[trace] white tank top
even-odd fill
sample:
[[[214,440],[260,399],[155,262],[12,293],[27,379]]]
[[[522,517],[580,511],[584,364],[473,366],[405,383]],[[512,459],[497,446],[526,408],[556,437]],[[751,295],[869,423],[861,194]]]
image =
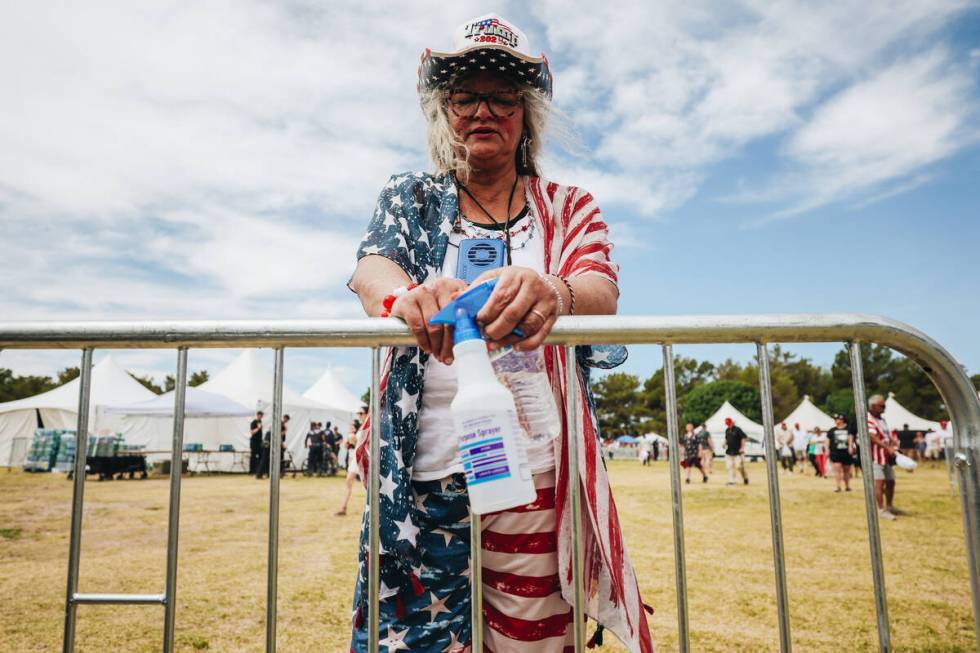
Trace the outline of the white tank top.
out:
[[[463,473],[450,408],[457,389],[456,373],[452,366],[447,366],[430,356],[424,372],[423,400],[419,418],[418,437],[413,465],[412,478],[420,481],[437,480],[454,473]],[[528,227],[511,238],[512,265],[530,268],[544,274],[544,249],[539,224],[530,210],[529,214],[511,226],[511,231]],[[455,230],[451,233],[440,277],[455,277],[459,246],[462,240],[473,237],[499,238],[500,231],[483,229],[471,223],[466,223],[467,235]],[[527,456],[532,473],[540,473],[554,468],[554,444],[552,440],[541,443],[525,440]]]

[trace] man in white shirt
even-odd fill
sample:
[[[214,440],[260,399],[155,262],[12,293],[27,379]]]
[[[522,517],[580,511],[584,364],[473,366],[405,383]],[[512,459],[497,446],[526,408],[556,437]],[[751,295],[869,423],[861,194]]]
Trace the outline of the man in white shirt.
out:
[[[801,473],[805,473],[806,451],[808,439],[808,435],[804,429],[802,429],[799,423],[794,423],[793,434],[793,448],[797,463],[800,464]]]

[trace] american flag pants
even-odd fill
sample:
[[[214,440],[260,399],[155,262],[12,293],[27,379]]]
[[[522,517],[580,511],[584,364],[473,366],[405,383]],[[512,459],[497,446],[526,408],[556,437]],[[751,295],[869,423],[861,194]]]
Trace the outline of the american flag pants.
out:
[[[567,653],[573,650],[572,607],[560,596],[555,523],[555,476],[553,470],[534,476],[537,498],[532,504],[483,516],[482,527],[484,626],[484,651],[490,653]],[[424,653],[471,653],[469,560],[470,538],[469,507],[464,477],[460,473],[435,481],[411,481],[418,508],[419,543],[423,567],[420,578],[426,590],[418,596],[391,598],[381,601],[380,622],[380,650],[389,653],[402,650]],[[367,625],[352,629],[351,653],[367,651]],[[355,607],[363,589],[359,581],[355,589]]]

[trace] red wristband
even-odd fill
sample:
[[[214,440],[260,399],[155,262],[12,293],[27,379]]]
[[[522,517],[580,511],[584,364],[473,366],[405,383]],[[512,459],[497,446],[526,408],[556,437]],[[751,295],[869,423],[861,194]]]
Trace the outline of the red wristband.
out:
[[[418,287],[418,283],[412,283],[405,287],[396,288],[393,293],[385,296],[382,301],[383,309],[381,312],[380,317],[389,317],[393,308],[395,301],[400,297],[410,291]]]

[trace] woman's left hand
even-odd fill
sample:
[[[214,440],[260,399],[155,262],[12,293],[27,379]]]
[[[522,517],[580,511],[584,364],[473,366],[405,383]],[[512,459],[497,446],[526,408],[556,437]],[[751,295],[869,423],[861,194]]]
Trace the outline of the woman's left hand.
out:
[[[496,277],[498,281],[492,295],[477,316],[477,321],[483,328],[486,339],[495,347],[514,344],[515,349],[525,351],[534,349],[541,345],[557,319],[557,302],[554,289],[535,271],[527,267],[509,266],[488,271],[478,277],[470,287]],[[516,328],[525,333],[523,338],[511,333]]]

